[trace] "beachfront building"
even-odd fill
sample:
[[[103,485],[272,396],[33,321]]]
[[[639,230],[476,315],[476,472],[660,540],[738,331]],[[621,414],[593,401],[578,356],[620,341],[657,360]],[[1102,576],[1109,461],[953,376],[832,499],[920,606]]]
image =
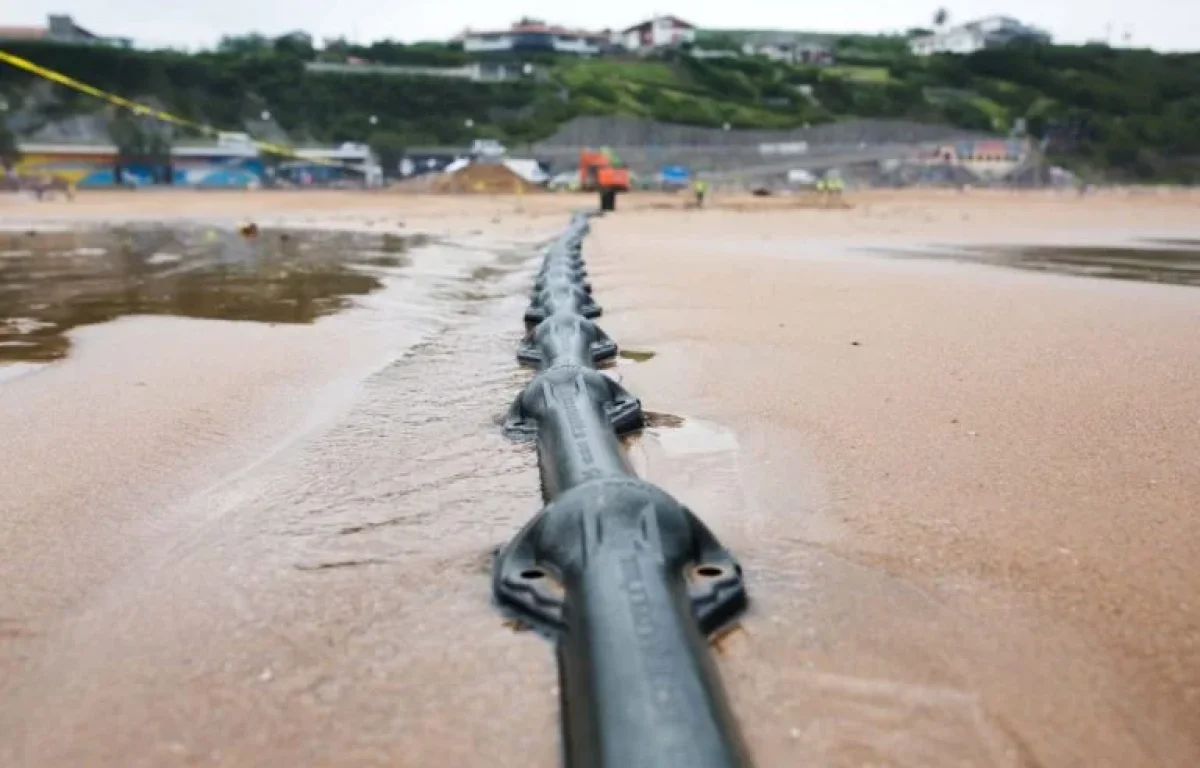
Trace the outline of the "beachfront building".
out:
[[[1051,36],[1043,30],[1025,24],[1014,18],[1005,16],[992,16],[945,30],[934,34],[917,37],[910,41],[910,48],[915,55],[926,56],[942,53],[966,55],[988,48],[1004,46],[1019,42],[1028,42],[1046,44],[1051,43]]]
[[[923,157],[925,164],[961,167],[980,180],[996,180],[1008,177],[1027,165],[1033,153],[1033,147],[1028,139],[982,139],[978,140],[965,140],[936,146]]]
[[[169,163],[120,163],[116,146],[109,144],[76,144],[22,143],[16,170],[20,176],[34,177],[45,175],[63,179],[79,187],[146,186],[163,183],[207,187],[249,187],[261,185],[265,170],[257,152],[217,146],[199,147],[176,147],[172,149]]]
[[[45,175],[61,178],[79,187],[146,186],[165,184],[203,188],[254,188],[264,185],[270,173],[258,150],[244,134],[226,134],[216,143],[172,146],[169,161],[152,166],[146,163],[121,164],[116,147],[110,144],[57,144],[23,143],[19,147],[21,155],[15,169],[18,175],[29,177]],[[334,147],[296,148],[296,156],[281,166],[285,176],[320,183],[346,178],[374,183],[379,179],[379,164],[367,145],[347,143]]]
[[[500,53],[523,53],[546,52],[591,56],[601,53],[609,44],[610,33],[564,28],[533,20],[523,20],[504,30],[480,31],[466,30],[456,38],[462,44],[464,52],[477,54]]]

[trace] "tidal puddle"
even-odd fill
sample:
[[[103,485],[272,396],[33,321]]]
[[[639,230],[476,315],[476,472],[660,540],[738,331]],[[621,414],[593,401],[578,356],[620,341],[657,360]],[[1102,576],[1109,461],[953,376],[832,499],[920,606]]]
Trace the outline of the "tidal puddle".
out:
[[[655,431],[654,438],[666,456],[674,458],[687,456],[691,457],[704,454],[720,454],[735,453],[739,448],[739,442],[735,432],[719,424],[696,419],[681,419],[675,417],[665,423],[659,422],[664,427]]]
[[[950,250],[912,251],[887,251],[893,255],[922,258],[940,258],[1062,274],[1144,282],[1200,286],[1200,250],[1194,240],[1155,240],[1155,246],[1087,246],[1069,247],[1047,246],[1006,246],[991,248],[966,248]]]
[[[717,423],[660,412],[646,410],[645,415],[645,430],[626,437],[623,441],[629,460],[639,476],[669,486],[676,480],[684,479],[678,484],[699,493],[712,482],[722,487],[722,493],[739,487],[735,467],[740,444],[735,432]]]
[[[682,417],[672,414],[650,411],[644,411],[645,426],[648,428],[679,428],[684,426],[686,420]]]
[[[653,359],[657,353],[652,351],[620,348],[616,356],[603,361],[598,364],[598,369],[619,383],[622,381],[622,376],[616,369],[621,367],[639,364]]]
[[[636,363],[646,362],[654,358],[657,353],[652,351],[644,350],[621,349],[618,354],[619,358],[623,360],[627,360]]]
[[[207,227],[132,226],[43,232],[0,232],[0,363],[53,361],[66,355],[70,345],[67,333],[76,327],[108,321],[127,315],[163,315],[276,323],[307,323],[347,306],[353,296],[365,294],[382,286],[381,278],[408,264],[407,252],[412,240],[391,234],[305,230],[257,230],[245,232]]]

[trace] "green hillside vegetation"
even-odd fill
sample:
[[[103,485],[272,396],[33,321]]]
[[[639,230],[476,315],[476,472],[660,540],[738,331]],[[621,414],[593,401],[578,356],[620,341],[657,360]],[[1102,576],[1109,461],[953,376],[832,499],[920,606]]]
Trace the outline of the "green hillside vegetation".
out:
[[[343,61],[347,55],[395,65],[462,66],[470,59],[455,45],[380,42],[367,47],[338,43],[319,51],[293,38],[268,39],[254,36],[228,40],[216,51],[194,54],[79,47],[30,42],[5,46],[8,51],[126,97],[152,100],[187,118],[235,131],[252,124],[265,109],[295,142],[369,140],[393,155],[407,146],[461,144],[483,136],[518,144],[549,136],[565,119],[584,114],[622,114],[675,123],[734,128],[786,128],[853,118],[901,118],[1004,133],[1023,120],[1032,136],[1044,139],[1053,159],[1121,179],[1191,181],[1200,174],[1200,55],[1085,47],[1042,46],[988,50],[969,56],[912,57],[899,37],[839,36],[832,38],[839,64],[820,68],[743,57],[701,60],[679,52],[656,59],[576,59],[543,55],[519,60],[538,64],[538,75],[515,82],[477,83],[441,78],[306,73],[304,63],[316,59]],[[27,100],[37,98],[37,116],[44,121],[106,109],[92,98],[58,86],[37,85],[31,75],[0,64],[0,93],[8,104],[7,115],[28,114]]]
[[[733,128],[790,128],[806,123],[833,120],[834,115],[813,105],[799,93],[796,86],[801,84],[792,70],[753,60],[709,62],[678,56],[674,61],[617,61],[601,60],[564,62],[552,68],[552,77],[569,90],[571,111],[582,114],[624,114],[669,122],[717,127],[728,124]]]

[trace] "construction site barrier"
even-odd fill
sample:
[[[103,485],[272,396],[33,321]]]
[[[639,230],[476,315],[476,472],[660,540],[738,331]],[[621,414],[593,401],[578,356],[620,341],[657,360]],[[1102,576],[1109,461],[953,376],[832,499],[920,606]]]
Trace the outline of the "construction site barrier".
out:
[[[707,648],[706,637],[734,619],[747,605],[741,567],[702,522],[666,492],[637,478],[620,447],[619,436],[643,425],[641,402],[594,366],[617,353],[616,344],[589,319],[601,313],[586,291],[581,246],[589,226],[588,216],[576,215],[563,235],[547,249],[525,319],[536,323],[518,349],[518,360],[538,367],[538,373],[511,407],[505,426],[511,434],[536,438],[546,507],[497,555],[493,575],[494,596],[502,608],[556,638],[564,751],[568,768],[731,768],[749,763]]]

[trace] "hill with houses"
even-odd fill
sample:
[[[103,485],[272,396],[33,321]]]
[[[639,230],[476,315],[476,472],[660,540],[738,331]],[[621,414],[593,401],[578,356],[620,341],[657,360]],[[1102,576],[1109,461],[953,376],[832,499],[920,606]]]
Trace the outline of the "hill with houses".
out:
[[[57,33],[13,35],[0,27],[0,49],[128,98],[144,100],[192,120],[286,143],[365,141],[390,156],[408,146],[465,144],[482,137],[520,145],[548,137],[567,121],[583,116],[621,116],[726,130],[800,128],[860,118],[898,119],[996,135],[1029,137],[1062,162],[1128,180],[1195,180],[1200,170],[1200,55],[1088,46],[1055,46],[1045,33],[1003,17],[952,27],[881,36],[815,34],[777,30],[707,30],[667,15],[615,30],[570,30],[536,19],[524,19],[503,30],[466,30],[453,40],[408,44],[382,40],[366,46],[332,39],[318,45],[303,32],[272,38],[254,35],[230,38],[209,51],[142,50],[123,38],[76,34],[77,26],[56,18]],[[0,144],[24,141],[105,141],[120,116],[101,101],[0,64],[0,98],[4,107]],[[168,131],[165,141],[187,141],[186,133]]]

